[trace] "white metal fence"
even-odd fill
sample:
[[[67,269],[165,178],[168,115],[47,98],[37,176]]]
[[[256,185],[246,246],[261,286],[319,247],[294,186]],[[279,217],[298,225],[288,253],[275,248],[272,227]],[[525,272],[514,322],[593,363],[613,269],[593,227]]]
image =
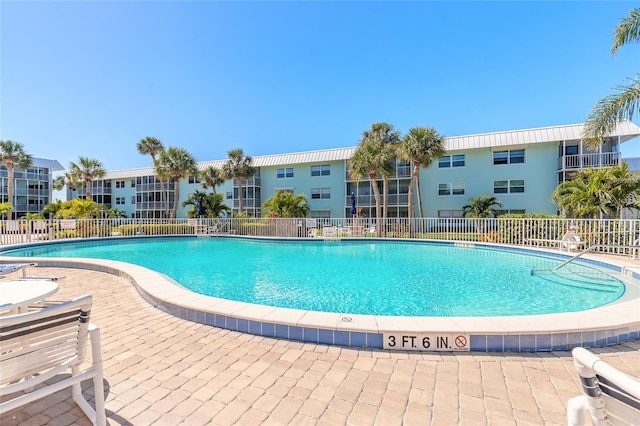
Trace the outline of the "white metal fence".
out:
[[[569,233],[578,236],[573,242],[578,249],[585,249],[600,244],[594,251],[624,255],[635,254],[631,250],[640,251],[640,220],[608,220],[541,218],[496,218],[486,219],[458,218],[452,219],[430,218],[409,220],[392,218],[377,224],[373,218],[280,219],[276,218],[255,218],[235,219],[128,219],[8,220],[0,221],[0,245],[59,240],[127,236],[189,235],[210,236],[228,235],[291,238],[338,239],[347,238],[391,238],[441,240],[496,243],[512,245],[561,248]]]

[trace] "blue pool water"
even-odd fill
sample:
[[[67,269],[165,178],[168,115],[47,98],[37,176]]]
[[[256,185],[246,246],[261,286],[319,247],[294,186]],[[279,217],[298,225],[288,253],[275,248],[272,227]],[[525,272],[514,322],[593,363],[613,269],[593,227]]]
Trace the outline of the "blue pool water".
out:
[[[461,247],[445,244],[385,242],[293,242],[214,238],[209,239],[179,238],[153,239],[149,238],[56,244],[2,252],[8,256],[94,258],[123,261],[143,266],[165,274],[194,292],[232,300],[287,308],[356,314],[418,316],[501,316],[580,311],[612,302],[622,296],[626,288],[621,281],[593,268],[573,263],[555,273],[551,272],[560,260],[503,250]]]

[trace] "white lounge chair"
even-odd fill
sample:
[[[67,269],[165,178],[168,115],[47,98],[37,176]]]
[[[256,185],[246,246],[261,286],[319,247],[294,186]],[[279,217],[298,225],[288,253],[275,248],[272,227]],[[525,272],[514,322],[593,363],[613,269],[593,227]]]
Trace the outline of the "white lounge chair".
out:
[[[26,278],[26,267],[32,267],[37,266],[37,263],[14,263],[10,264],[0,264],[0,276],[9,274],[17,271],[22,270],[22,276]]]
[[[585,394],[569,400],[567,407],[568,424],[572,426],[584,425],[586,413],[589,412],[592,425],[609,425],[613,424],[640,425],[640,380],[621,372],[605,362],[600,357],[584,348],[579,347],[572,350],[574,364],[579,374]]]
[[[3,278],[3,276],[20,270],[22,271],[22,277],[18,278],[21,280],[43,280],[56,281],[60,279],[64,278],[64,276],[57,277],[49,276],[27,276],[27,267],[33,267],[37,266],[37,263],[14,263],[12,264],[0,264],[0,278]]]
[[[2,344],[0,352],[0,414],[42,398],[68,387],[72,387],[72,398],[95,425],[106,425],[104,400],[103,373],[99,329],[89,323],[89,314],[92,303],[92,295],[86,295],[75,299],[37,311],[9,316],[0,317],[0,340]],[[95,410],[82,395],[81,382],[88,379],[93,379],[95,395]],[[85,358],[89,339],[91,344],[91,366],[80,372],[80,367]],[[50,379],[71,370],[71,376],[54,383],[44,383]]]

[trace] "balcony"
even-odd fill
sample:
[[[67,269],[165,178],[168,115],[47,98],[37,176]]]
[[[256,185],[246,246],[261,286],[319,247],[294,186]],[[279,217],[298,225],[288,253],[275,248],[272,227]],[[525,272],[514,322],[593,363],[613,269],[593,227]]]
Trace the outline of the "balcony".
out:
[[[408,194],[389,194],[387,199],[388,203],[388,206],[408,206]],[[356,198],[356,207],[371,206],[375,206],[375,197],[372,195],[357,195]],[[351,207],[351,197],[349,196],[345,198],[345,207]],[[380,195],[381,203],[383,203],[383,198],[382,194]]]
[[[255,176],[249,179],[242,179],[243,187],[254,186],[260,186],[261,182],[261,178],[259,177],[255,177]],[[238,179],[233,178],[233,187],[238,187]]]
[[[135,207],[137,211],[150,210],[159,210],[164,211],[166,206],[167,205],[163,202],[136,202]],[[168,206],[169,209],[172,209],[173,205],[173,202],[170,202]]]
[[[261,203],[260,199],[254,199],[252,198],[248,199],[244,199],[243,197],[243,209],[246,208],[259,208],[261,207]],[[234,199],[233,202],[233,207],[235,208],[239,208],[239,203],[238,199]]]
[[[577,155],[569,155],[563,156],[558,159],[558,170],[565,170],[589,168],[589,167],[598,168],[608,167],[612,166],[619,165],[622,157],[620,152],[609,152],[605,153],[589,153]]]
[[[135,189],[136,192],[147,192],[162,191],[163,189],[166,191],[174,191],[174,183],[166,184],[165,182],[162,187],[159,181],[154,183],[140,184],[136,184]]]
[[[14,169],[14,179],[36,180],[41,181],[48,181],[51,179],[51,175],[47,173],[39,173],[27,172]],[[8,177],[8,170],[4,169],[0,171],[0,177]]]
[[[407,167],[396,168],[394,175],[390,176],[389,179],[411,179],[411,168]],[[345,181],[356,181],[350,174],[348,169],[345,173]],[[370,179],[367,177],[360,179],[362,181],[366,181]],[[378,178],[379,182],[383,178]]]

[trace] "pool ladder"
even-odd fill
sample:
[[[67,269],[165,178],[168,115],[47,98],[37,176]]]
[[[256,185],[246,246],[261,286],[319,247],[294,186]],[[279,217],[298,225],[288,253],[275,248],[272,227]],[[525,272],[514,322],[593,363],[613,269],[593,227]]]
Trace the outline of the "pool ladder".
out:
[[[630,255],[634,255],[636,250],[640,250],[640,245],[620,245],[598,244],[594,244],[557,266],[551,269],[531,269],[531,275],[535,275],[539,273],[554,273],[560,269],[564,267],[580,257],[596,248],[600,248],[604,247],[611,248],[628,248],[631,250]],[[621,267],[621,275],[624,276],[628,273],[627,267]]]

